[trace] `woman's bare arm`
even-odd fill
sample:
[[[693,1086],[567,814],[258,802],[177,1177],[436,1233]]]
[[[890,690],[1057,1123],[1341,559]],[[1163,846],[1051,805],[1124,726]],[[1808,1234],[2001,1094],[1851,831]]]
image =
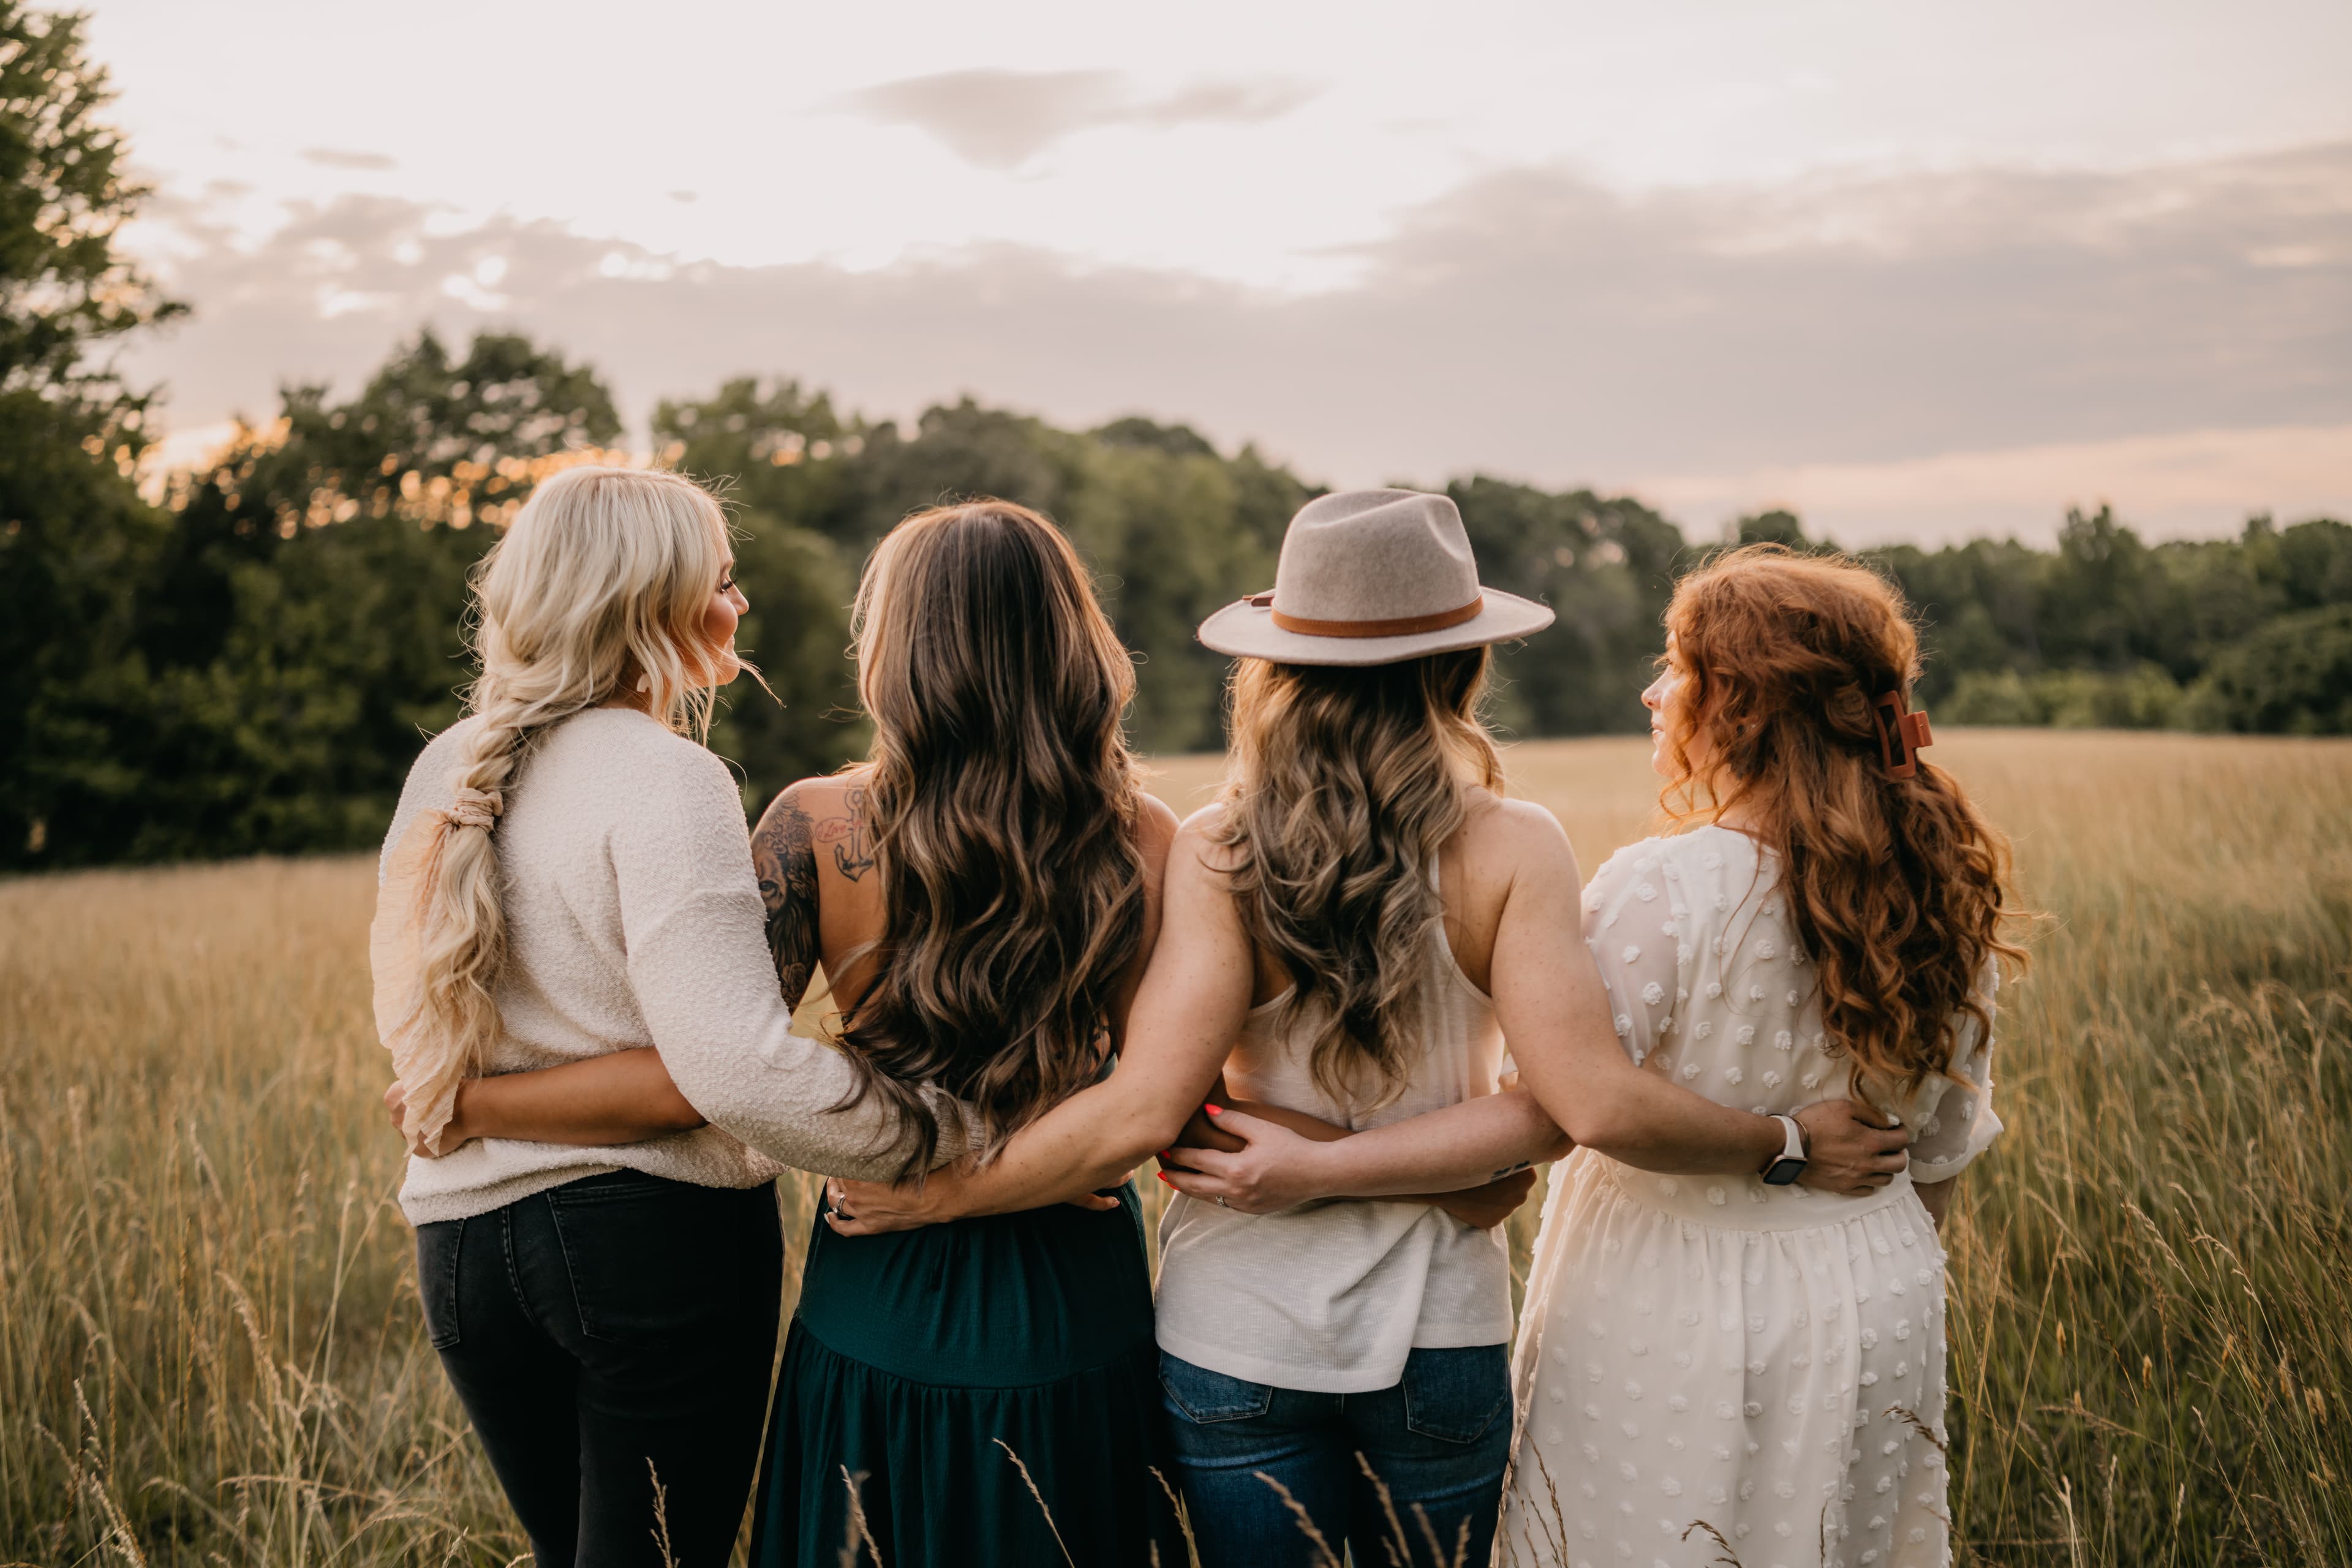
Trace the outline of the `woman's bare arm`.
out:
[[[626,1144],[703,1127],[707,1121],[680,1094],[655,1048],[637,1047],[539,1071],[467,1080],[458,1089],[454,1113],[439,1142],[444,1153],[472,1139],[492,1137],[583,1146]],[[403,1086],[395,1082],[384,1098],[395,1130],[402,1128]]]
[[[1503,1143],[1486,1145],[1482,1163],[1480,1133],[1465,1127],[1470,1141],[1448,1150],[1446,1160],[1427,1162],[1433,1181],[1464,1177],[1456,1185],[1421,1187],[1407,1177],[1382,1170],[1346,1184],[1276,1202],[1274,1193],[1207,1175],[1202,1152],[1240,1153],[1251,1149],[1250,1134],[1267,1123],[1312,1144],[1335,1144],[1360,1135],[1297,1110],[1231,1098],[1221,1079],[1209,1104],[1192,1118],[1174,1149],[1160,1152],[1161,1179],[1174,1189],[1205,1198],[1225,1198],[1228,1206],[1253,1213],[1270,1212],[1315,1196],[1360,1197],[1428,1204],[1477,1228],[1490,1228],[1508,1216],[1533,1187],[1532,1164],[1561,1156],[1569,1147],[1545,1118],[1539,1145],[1529,1158],[1519,1160],[1513,1132],[1502,1132]]]
[[[1288,1128],[1234,1109],[1213,1118],[1219,1130],[1231,1134],[1234,1150],[1210,1149],[1182,1152],[1187,1170],[1171,1174],[1175,1188],[1249,1213],[1267,1213],[1323,1197],[1389,1198],[1444,1204],[1438,1195],[1499,1185],[1522,1196],[1533,1182],[1517,1178],[1537,1163],[1560,1157],[1570,1145],[1530,1093],[1489,1094],[1335,1141],[1311,1141]]]
[[[989,1166],[936,1171],[919,1186],[838,1183],[835,1227],[846,1235],[895,1230],[973,1215],[1008,1212],[1049,1205],[1114,1184],[1158,1151],[1170,1147],[1219,1077],[1248,1010],[1254,980],[1253,955],[1223,877],[1205,858],[1211,852],[1197,816],[1179,832],[1168,856],[1163,924],[1132,1010],[1118,1066],[1108,1079],[1075,1095],[1016,1134]]]

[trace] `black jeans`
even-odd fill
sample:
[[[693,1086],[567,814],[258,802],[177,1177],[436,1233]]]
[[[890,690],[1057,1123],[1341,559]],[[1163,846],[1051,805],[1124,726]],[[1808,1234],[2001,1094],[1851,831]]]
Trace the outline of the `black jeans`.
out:
[[[772,1186],[718,1190],[625,1171],[575,1181],[479,1215],[418,1227],[420,1291],[429,1336],[527,1532],[540,1568],[636,1568],[666,1562],[657,1525],[667,1523],[667,1560],[683,1568],[725,1568],[753,1477],[775,1345],[783,1247]]]

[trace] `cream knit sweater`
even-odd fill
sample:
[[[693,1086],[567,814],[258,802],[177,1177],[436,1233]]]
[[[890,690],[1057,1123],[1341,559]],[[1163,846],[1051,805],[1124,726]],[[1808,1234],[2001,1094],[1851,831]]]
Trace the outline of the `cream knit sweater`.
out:
[[[489,1068],[493,1073],[530,1070],[633,1047],[656,1046],[679,1090],[712,1125],[635,1144],[593,1148],[497,1139],[477,1140],[439,1159],[411,1158],[400,1202],[414,1225],[478,1215],[566,1182],[625,1168],[707,1186],[741,1188],[770,1182],[785,1164],[830,1174],[887,1180],[898,1165],[877,1096],[848,1111],[831,1111],[853,1086],[850,1066],[830,1047],[793,1033],[765,939],[765,919],[738,787],[714,754],[635,710],[597,708],[561,722],[539,739],[508,791],[496,835],[510,948],[497,995],[504,1031]],[[436,737],[413,766],[386,842],[389,854],[419,810],[449,803],[471,719]],[[962,1152],[961,1124],[952,1100],[940,1096],[943,1162]]]

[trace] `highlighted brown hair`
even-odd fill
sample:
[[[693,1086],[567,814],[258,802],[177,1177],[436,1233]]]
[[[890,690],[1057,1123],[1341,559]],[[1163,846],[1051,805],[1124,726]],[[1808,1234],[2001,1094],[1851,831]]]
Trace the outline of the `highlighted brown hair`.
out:
[[[1464,825],[1473,785],[1501,792],[1500,760],[1478,713],[1486,687],[1489,650],[1480,647],[1380,666],[1307,667],[1243,658],[1232,677],[1232,762],[1214,839],[1233,851],[1227,879],[1248,938],[1279,963],[1293,984],[1277,1015],[1278,1031],[1311,1018],[1310,1072],[1328,1094],[1367,1107],[1394,1100],[1418,1061],[1422,994],[1433,949],[1442,942],[1442,903],[1429,876],[1441,845]]]
[[[1660,802],[1676,824],[1713,821],[1730,812],[1780,858],[1798,938],[1818,963],[1826,1033],[1864,1096],[1913,1094],[1930,1077],[1949,1073],[1963,1016],[1991,1026],[1980,980],[1990,961],[2024,959],[2023,949],[2005,938],[2009,847],[1949,773],[1921,758],[1913,777],[1890,777],[1872,703],[1884,691],[1907,692],[1917,673],[1917,636],[1898,591],[1857,562],[1758,544],[1722,555],[1680,582],[1666,614],[1671,658],[1686,678],[1664,727],[1675,773]]]
[[[1112,1005],[1142,940],[1145,918],[1140,779],[1121,723],[1134,688],[1133,665],[1097,599],[1089,575],[1065,535],[1034,510],[987,500],[923,511],[900,523],[877,546],[863,577],[856,610],[860,697],[876,727],[865,787],[885,914],[874,981],[849,1012],[845,1037],[865,1092],[883,1094],[911,1139],[906,1175],[929,1169],[938,1144],[938,1122],[919,1090],[931,1082],[978,1109],[989,1154],[1021,1127],[1094,1079],[1102,1067]]]

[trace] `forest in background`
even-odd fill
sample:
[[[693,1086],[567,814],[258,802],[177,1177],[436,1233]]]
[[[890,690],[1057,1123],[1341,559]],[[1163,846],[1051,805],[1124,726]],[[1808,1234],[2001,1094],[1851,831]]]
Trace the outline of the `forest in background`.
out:
[[[114,244],[145,192],[126,179],[78,23],[0,0],[0,869],[367,847],[378,839],[421,738],[459,716],[467,574],[540,478],[615,449],[625,436],[609,387],[556,347],[491,331],[457,347],[420,331],[353,394],[301,384],[207,466],[143,495],[137,481],[154,418],[151,397],[111,373],[109,345],[181,312]],[[929,409],[912,427],[866,418],[787,377],[744,377],[654,410],[655,458],[719,487],[740,530],[739,576],[754,606],[740,635],[780,702],[739,683],[712,741],[742,772],[747,804],[861,752],[847,658],[847,607],[865,552],[908,511],[945,499],[998,495],[1054,516],[1087,555],[1139,668],[1133,738],[1156,753],[1217,748],[1223,660],[1192,641],[1196,622],[1235,595],[1269,586],[1285,522],[1319,487],[1247,447],[1227,455],[1189,427],[1134,416],[1081,432],[965,399]],[[2352,733],[2352,527],[2253,518],[2236,540],[2147,544],[2105,508],[2070,515],[2053,551],[2003,541],[1864,552],[1904,588],[1925,625],[1927,659],[1919,697],[1940,722]],[[1477,474],[1449,482],[1489,584],[1554,605],[1558,626],[1500,655],[1496,719],[1519,737],[1633,731],[1673,578],[1725,540],[1696,542],[1638,499],[1545,489]],[[1741,519],[1728,536],[1825,548],[1779,511]]]

